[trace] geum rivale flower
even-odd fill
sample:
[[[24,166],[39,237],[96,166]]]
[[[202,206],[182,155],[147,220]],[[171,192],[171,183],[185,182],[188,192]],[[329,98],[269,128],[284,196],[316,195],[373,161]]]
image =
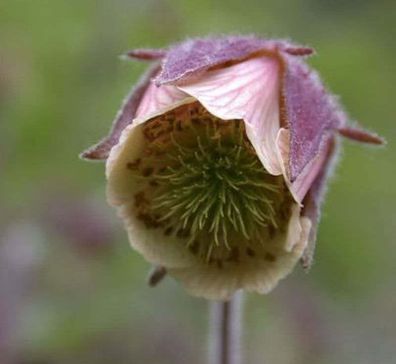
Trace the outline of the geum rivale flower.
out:
[[[83,154],[86,159],[107,159],[108,197],[110,204],[116,207],[125,223],[132,246],[148,260],[180,281],[191,294],[213,299],[227,299],[238,289],[267,293],[292,270],[299,259],[306,268],[311,264],[321,201],[326,179],[336,152],[337,133],[362,142],[381,144],[383,140],[375,135],[348,125],[346,117],[334,97],[325,90],[316,73],[308,68],[303,59],[314,51],[284,41],[259,39],[255,37],[227,37],[189,40],[165,50],[133,50],[126,57],[156,62],[127,98],[118,115],[109,136]]]

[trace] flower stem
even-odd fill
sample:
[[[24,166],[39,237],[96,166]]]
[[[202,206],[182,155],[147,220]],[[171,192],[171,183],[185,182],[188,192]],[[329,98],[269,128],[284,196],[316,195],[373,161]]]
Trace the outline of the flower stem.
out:
[[[210,342],[209,359],[209,364],[241,364],[241,346],[242,306],[243,300],[242,293],[237,293],[228,301],[215,301],[211,303],[210,333],[209,338]]]

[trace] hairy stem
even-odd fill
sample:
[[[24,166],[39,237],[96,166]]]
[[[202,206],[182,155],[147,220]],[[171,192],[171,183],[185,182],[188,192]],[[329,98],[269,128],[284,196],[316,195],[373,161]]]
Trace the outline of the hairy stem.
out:
[[[210,340],[209,347],[209,364],[241,364],[241,340],[242,318],[242,306],[243,300],[242,293],[237,293],[228,301],[215,301],[211,303],[210,331],[209,340]]]

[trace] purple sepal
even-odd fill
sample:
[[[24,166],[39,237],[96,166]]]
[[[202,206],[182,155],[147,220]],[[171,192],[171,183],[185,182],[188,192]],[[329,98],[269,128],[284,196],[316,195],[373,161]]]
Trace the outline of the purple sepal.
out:
[[[303,205],[302,216],[306,216],[310,219],[312,224],[307,246],[301,259],[301,263],[304,269],[307,270],[311,267],[313,260],[316,242],[318,223],[319,225],[321,207],[324,197],[326,191],[327,181],[332,172],[335,160],[337,157],[338,143],[337,139],[333,134],[325,139],[322,147],[326,149],[326,158],[322,168],[306,195],[303,201]]]
[[[359,127],[355,127],[347,126],[348,127],[339,128],[338,130],[339,134],[346,138],[362,143],[378,145],[382,145],[386,144],[386,140],[375,133],[364,130]]]
[[[272,40],[260,39],[254,36],[229,36],[231,37],[213,38],[201,38],[188,40],[176,45],[170,49],[163,61],[162,70],[155,80],[158,85],[178,82],[184,80],[185,78],[201,72],[207,69],[227,62],[240,61],[249,57],[257,53],[272,53],[277,50],[284,51],[289,54],[297,56],[305,56],[313,53],[313,49],[297,46],[282,40]]]
[[[122,106],[115,119],[109,134],[97,144],[83,152],[80,156],[81,158],[91,160],[106,160],[112,147],[118,143],[121,133],[132,121],[142,98],[152,78],[159,71],[159,65],[156,64],[147,70],[140,80],[125,99]]]
[[[166,55],[167,51],[163,49],[132,49],[134,50],[127,51],[123,56],[127,58],[138,60],[147,61],[152,61],[161,59]]]
[[[284,113],[283,118],[290,130],[291,137],[290,146],[290,157],[289,164],[291,181],[294,181],[308,163],[317,155],[324,136],[328,131],[332,131],[346,124],[346,117],[336,100],[323,86],[316,72],[312,71],[305,63],[295,58],[285,56],[286,66],[284,78],[283,94],[284,100]]]
[[[315,53],[314,49],[309,47],[293,46],[289,46],[284,49],[284,52],[294,56],[298,56],[302,57],[309,56],[315,54]]]

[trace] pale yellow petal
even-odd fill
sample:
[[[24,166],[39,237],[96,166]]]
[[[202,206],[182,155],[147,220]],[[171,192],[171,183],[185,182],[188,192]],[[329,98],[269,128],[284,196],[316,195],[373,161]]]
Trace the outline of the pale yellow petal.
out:
[[[296,203],[293,207],[287,231],[286,233],[277,237],[275,241],[268,242],[269,250],[271,255],[267,257],[256,258],[249,260],[248,258],[237,264],[219,269],[214,266],[208,266],[202,263],[189,267],[177,269],[170,269],[169,273],[182,283],[187,291],[191,294],[209,299],[220,300],[229,299],[237,289],[243,289],[247,291],[260,293],[264,294],[270,292],[278,283],[282,279],[291,272],[301,257],[304,250],[307,244],[311,223],[309,219],[305,217],[300,217],[300,208]]]

